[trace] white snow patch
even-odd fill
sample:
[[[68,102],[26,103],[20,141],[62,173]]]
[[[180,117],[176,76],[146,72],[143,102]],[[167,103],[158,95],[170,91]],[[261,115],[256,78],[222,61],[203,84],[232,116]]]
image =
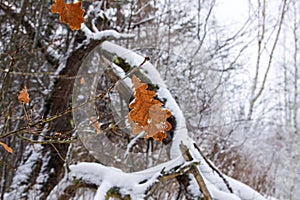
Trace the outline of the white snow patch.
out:
[[[30,186],[28,183],[32,174],[32,171],[37,163],[38,160],[42,159],[42,157],[41,152],[43,148],[42,145],[36,144],[33,149],[32,145],[28,145],[25,151],[24,155],[25,159],[27,154],[29,156],[25,162],[21,165],[18,168],[12,182],[9,193],[5,194],[5,199],[10,200],[18,199],[23,196],[26,195]]]
[[[105,30],[101,31],[95,30],[95,32],[91,31],[84,23],[81,25],[81,29],[85,34],[88,39],[99,40],[117,39],[127,38],[131,38],[135,36],[132,34],[126,34],[120,33],[114,30]]]

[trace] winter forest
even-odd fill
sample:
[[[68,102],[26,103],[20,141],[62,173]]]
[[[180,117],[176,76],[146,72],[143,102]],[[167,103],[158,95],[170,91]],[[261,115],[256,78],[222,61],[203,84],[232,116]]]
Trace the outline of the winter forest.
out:
[[[0,181],[0,200],[101,200],[137,200],[141,199],[158,200],[299,200],[300,196],[300,79],[300,2],[296,0],[176,0],[84,0],[80,1],[66,0],[0,0]]]

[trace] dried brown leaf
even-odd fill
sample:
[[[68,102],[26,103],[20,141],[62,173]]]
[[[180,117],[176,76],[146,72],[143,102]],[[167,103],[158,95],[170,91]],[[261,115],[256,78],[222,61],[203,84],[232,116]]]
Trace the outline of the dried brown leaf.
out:
[[[0,146],[1,144],[7,152],[12,153],[13,153],[12,147],[11,149],[9,146],[4,143],[0,142]]]
[[[171,116],[167,114],[171,113],[170,112],[169,110],[165,109],[160,106],[156,104],[149,109],[149,116],[148,125],[144,127],[145,133],[146,131],[145,138],[149,138],[152,137],[152,138],[161,142],[162,142],[163,139],[167,137],[167,135],[166,131],[170,130],[172,127],[170,123],[168,121],[167,123],[167,118]]]
[[[135,99],[129,104],[129,108],[133,109],[129,112],[128,118],[129,116],[129,121],[133,121],[139,125],[144,126],[148,124],[149,114],[149,109],[152,105],[157,104],[162,105],[162,103],[153,97],[157,94],[153,91],[147,90],[148,86],[147,84],[143,83],[135,76],[133,76],[132,79],[134,90],[135,90],[134,95]]]
[[[80,83],[81,85],[85,85],[86,81],[85,83],[85,78],[83,77],[80,78]]]
[[[25,103],[23,104],[29,103],[30,100],[29,95],[27,89],[27,88],[25,85],[24,87],[20,92],[19,96],[18,97],[18,101],[19,99],[20,103]]]
[[[152,138],[161,142],[167,136],[166,131],[170,130],[172,127],[170,123],[166,121],[171,115],[170,111],[160,106],[164,105],[158,100],[153,97],[157,94],[153,91],[147,90],[148,86],[147,84],[143,83],[134,75],[132,78],[133,87],[135,91],[134,94],[134,100],[129,104],[129,108],[133,109],[128,114],[129,121],[131,124],[133,133],[137,134],[145,130],[145,139]]]
[[[50,9],[52,13],[58,13],[60,16],[60,21],[68,24],[72,30],[78,30],[81,28],[81,24],[86,21],[85,20],[83,16],[84,16],[85,10],[81,8],[82,4],[81,2],[78,2],[70,4],[65,4],[64,0],[56,0],[51,9]]]

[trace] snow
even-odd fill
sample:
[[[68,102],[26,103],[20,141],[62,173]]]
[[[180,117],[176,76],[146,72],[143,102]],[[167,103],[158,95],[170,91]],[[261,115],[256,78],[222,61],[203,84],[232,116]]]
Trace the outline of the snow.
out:
[[[103,182],[97,190],[96,194],[94,198],[95,200],[100,199],[98,200],[105,199],[103,198],[107,195],[106,194],[109,190],[110,189],[114,186],[112,185],[108,182],[104,181],[106,182]],[[117,178],[116,176],[115,178]]]
[[[139,55],[132,51],[122,47],[118,45],[111,42],[106,41],[101,44],[102,49],[112,53],[113,54],[115,54],[124,59],[132,66],[138,66],[144,61],[144,57],[140,55]],[[142,66],[148,66],[148,62],[147,62]],[[157,71],[156,76],[160,76],[158,72]]]
[[[47,182],[48,178],[49,178],[49,174],[45,173],[47,167],[49,162],[50,158],[49,156],[43,156],[42,159],[42,164],[40,172],[37,178],[36,179],[36,185],[35,183],[33,187],[28,193],[28,198],[31,199],[40,198],[40,197],[42,194],[41,190],[43,186],[44,183]]]
[[[129,34],[119,33],[117,31],[113,30],[108,30],[98,31],[94,25],[94,32],[92,31],[83,23],[81,26],[81,29],[85,34],[88,39],[99,40],[117,39],[127,38],[131,38],[135,36],[133,34]]]
[[[32,171],[35,167],[38,161],[39,160],[43,158],[41,154],[43,147],[41,147],[43,146],[38,144],[34,146],[34,148],[30,145],[31,146],[27,146],[24,156],[25,158],[28,157],[27,160],[23,161],[24,162],[23,164],[19,166],[13,179],[13,181],[10,188],[10,192],[5,194],[5,199],[10,200],[18,199],[19,197],[24,196],[31,195],[28,191],[30,185],[28,185],[28,180],[30,180],[31,175]]]
[[[121,81],[124,81],[126,85],[130,88],[132,88],[132,84],[131,79],[127,78],[126,79],[126,74],[121,67],[117,66],[116,64],[112,63],[112,67],[117,75],[122,79],[124,79]]]

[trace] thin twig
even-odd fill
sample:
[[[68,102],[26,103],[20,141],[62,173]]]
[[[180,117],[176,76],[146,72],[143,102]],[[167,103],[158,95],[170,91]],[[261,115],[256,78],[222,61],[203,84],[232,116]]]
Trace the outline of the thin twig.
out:
[[[64,162],[65,162],[65,160],[62,156],[59,151],[55,146],[54,144],[50,143],[50,144],[56,152],[61,160]]]
[[[28,125],[30,125],[30,121],[25,107],[25,103],[23,101],[22,105],[25,115],[27,122]]]
[[[21,139],[34,144],[56,144],[54,143],[59,144],[67,144],[74,143],[78,141],[76,137],[71,138],[66,140],[52,140],[54,139],[50,140],[42,140],[44,141],[33,140],[26,137],[24,137],[20,135],[18,135],[19,139],[20,137]]]

